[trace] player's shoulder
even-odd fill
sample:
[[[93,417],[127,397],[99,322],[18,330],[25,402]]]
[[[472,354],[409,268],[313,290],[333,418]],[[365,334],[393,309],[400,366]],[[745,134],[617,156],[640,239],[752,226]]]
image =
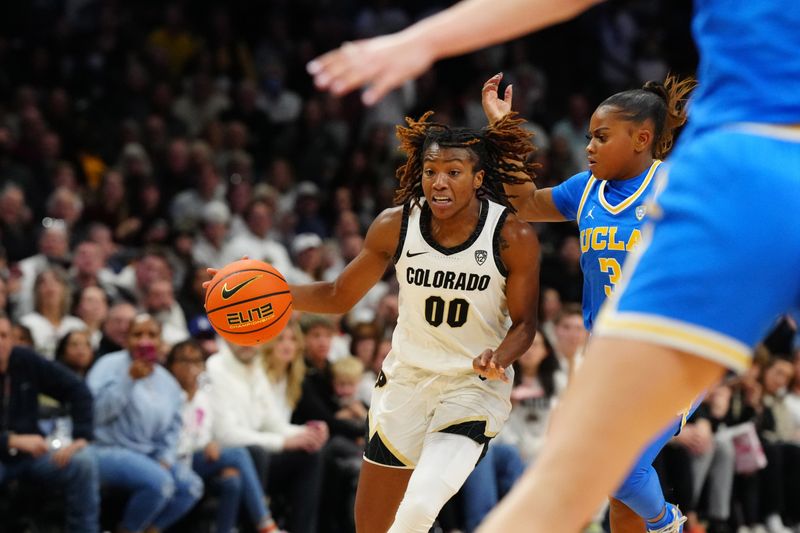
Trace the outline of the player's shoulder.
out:
[[[510,210],[508,210],[499,230],[501,243],[505,242],[507,247],[515,247],[530,246],[535,245],[538,249],[538,237],[536,232],[531,224],[523,220]]]
[[[374,250],[386,253],[390,256],[394,254],[406,221],[408,206],[397,206],[382,210],[373,221],[368,229],[365,246]]]

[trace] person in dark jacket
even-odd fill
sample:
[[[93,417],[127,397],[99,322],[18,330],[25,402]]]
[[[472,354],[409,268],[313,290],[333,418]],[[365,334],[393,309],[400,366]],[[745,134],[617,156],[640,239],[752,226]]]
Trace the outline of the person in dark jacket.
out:
[[[29,349],[12,345],[11,324],[7,316],[0,312],[0,485],[15,479],[38,482],[61,488],[65,494],[66,512],[65,532],[93,533],[98,531],[99,501],[99,477],[95,459],[86,447],[93,437],[93,402],[91,394],[83,381],[60,365],[49,361]],[[71,434],[62,430],[45,437],[38,425],[39,404],[37,399],[41,393],[69,406],[72,424]]]

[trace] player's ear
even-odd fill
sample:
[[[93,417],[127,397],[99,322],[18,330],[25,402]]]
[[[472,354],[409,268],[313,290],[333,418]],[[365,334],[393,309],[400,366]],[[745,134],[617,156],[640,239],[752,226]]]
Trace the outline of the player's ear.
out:
[[[634,148],[636,152],[641,152],[647,150],[649,150],[654,138],[654,133],[652,127],[647,124],[643,124],[634,132]]]
[[[484,174],[485,176],[485,172],[484,170],[480,170],[474,174],[473,181],[473,188],[476,190],[480,188],[483,182]]]

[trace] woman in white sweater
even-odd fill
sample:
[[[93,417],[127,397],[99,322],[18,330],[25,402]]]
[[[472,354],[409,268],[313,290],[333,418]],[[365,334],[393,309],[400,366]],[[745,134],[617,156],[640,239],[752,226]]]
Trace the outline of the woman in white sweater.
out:
[[[207,372],[212,384],[211,402],[214,421],[214,434],[219,437],[220,446],[247,446],[267,494],[281,493],[289,499],[290,515],[287,520],[287,528],[294,533],[313,533],[316,529],[317,511],[321,473],[320,450],[328,439],[328,428],[322,423],[310,423],[302,426],[290,424],[282,415],[275,402],[273,391],[260,360],[258,348],[221,343],[221,350],[207,360]]]

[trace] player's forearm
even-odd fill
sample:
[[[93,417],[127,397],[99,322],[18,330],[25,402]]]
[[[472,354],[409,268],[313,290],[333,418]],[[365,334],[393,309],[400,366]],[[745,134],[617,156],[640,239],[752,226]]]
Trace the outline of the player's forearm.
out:
[[[337,290],[337,284],[333,282],[316,282],[314,283],[299,285],[289,285],[293,300],[292,304],[294,309],[307,312],[333,314],[340,314],[349,311],[355,303],[351,298]]]
[[[408,37],[414,41],[419,39],[427,43],[437,59],[454,56],[508,40],[571,18],[602,0],[465,0],[452,7],[428,18],[404,30]]]
[[[537,189],[534,181],[530,180],[523,183],[517,184],[504,184],[504,189],[512,205],[521,219],[528,220],[528,211],[527,207],[536,193]],[[521,174],[519,177],[524,178]]]
[[[537,323],[535,318],[530,321],[522,321],[513,324],[504,339],[495,351],[495,356],[497,360],[503,368],[507,368],[526,351],[532,344],[537,328]]]

